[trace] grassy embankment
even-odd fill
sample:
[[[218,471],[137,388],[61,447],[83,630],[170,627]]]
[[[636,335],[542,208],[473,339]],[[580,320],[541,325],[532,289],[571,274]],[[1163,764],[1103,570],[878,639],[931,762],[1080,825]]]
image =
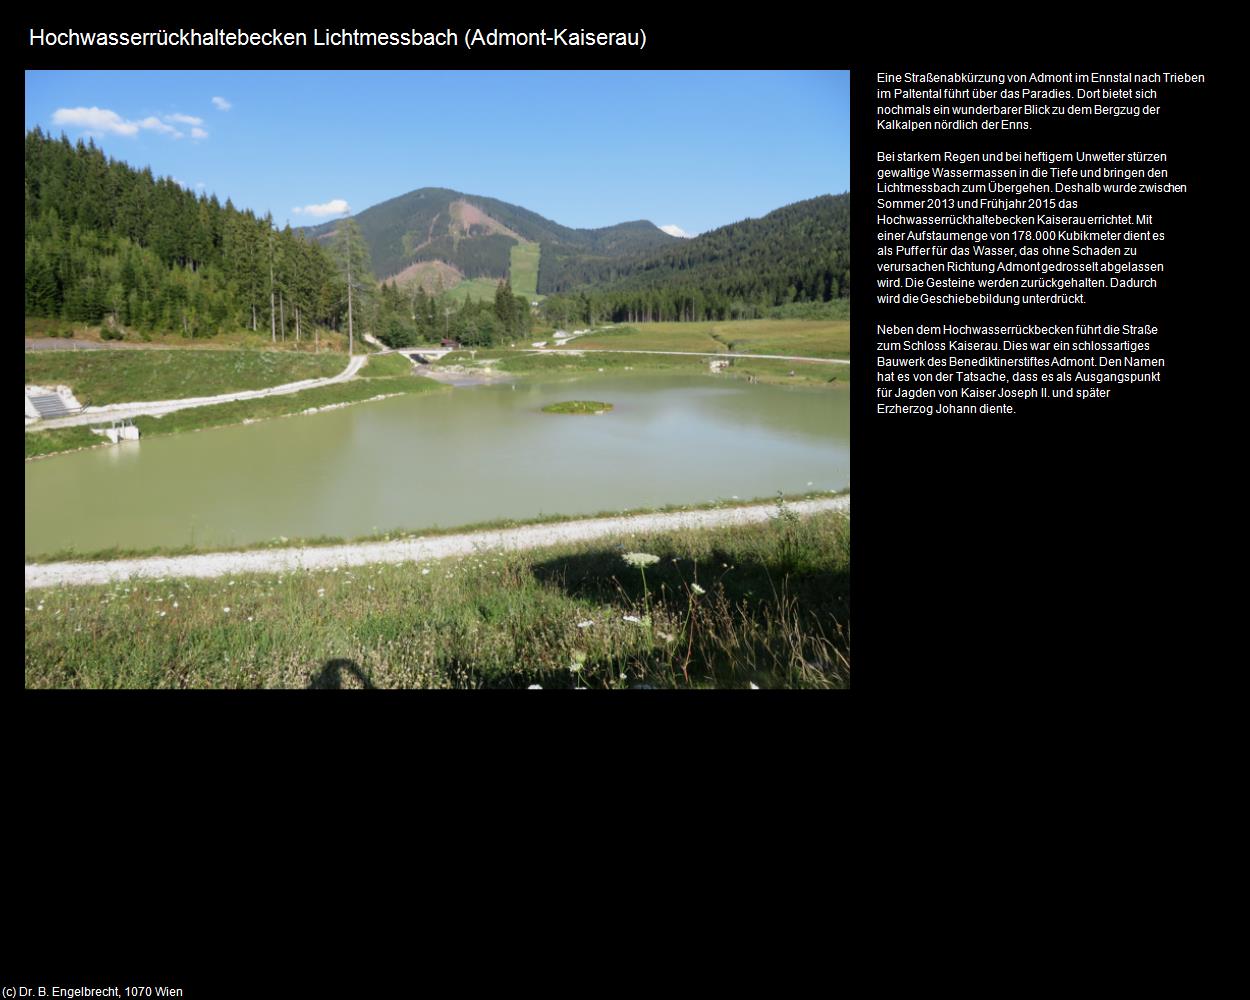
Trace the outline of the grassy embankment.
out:
[[[31,351],[25,353],[25,384],[69,385],[83,406],[186,398],[261,389],[282,384],[338,375],[349,363],[345,354],[307,354],[277,351],[234,351],[189,349],[160,351]]]
[[[846,687],[849,676],[849,518],[834,513],[799,519],[781,508],[782,516],[766,524],[635,536],[527,552],[483,553],[455,560],[200,580],[139,581],[108,586],[53,588],[26,593],[25,681],[26,687],[181,688],[340,687],[417,688],[632,687]],[[640,570],[622,558],[629,551],[656,555],[659,561]]]
[[[142,416],[134,419],[142,438],[229,425],[304,412],[309,409],[368,400],[380,395],[440,391],[446,388],[435,381],[411,375],[412,366],[405,358],[393,356],[370,359],[358,377],[350,381],[309,389],[296,393],[190,408],[159,416]],[[110,446],[107,441],[84,426],[29,432],[25,434],[25,458],[32,458],[101,445]],[[164,352],[136,352],[134,357],[154,365],[161,365]],[[344,355],[331,359],[308,358],[303,360],[334,360],[331,374],[337,374],[346,363]],[[209,391],[197,389],[183,395],[206,395]],[[240,387],[232,384],[228,389],[215,391],[238,391]],[[81,354],[77,358],[97,356]],[[115,355],[105,360],[116,360]]]
[[[25,317],[25,338],[60,338],[66,340],[67,347],[74,343],[121,343],[136,347],[160,348],[165,347],[205,350],[228,350],[251,349],[314,353],[346,353],[348,343],[347,334],[322,329],[315,333],[305,326],[301,340],[295,341],[293,317],[288,314],[286,338],[271,342],[271,332],[267,328],[254,331],[243,329],[220,333],[210,338],[189,338],[173,331],[151,332],[101,325],[91,325],[41,317]],[[103,335],[107,332],[114,336],[111,342]]]
[[[413,373],[414,369],[413,363],[405,356],[401,354],[387,354],[389,355],[373,356],[358,374],[358,378],[372,379],[385,377],[409,375]]]

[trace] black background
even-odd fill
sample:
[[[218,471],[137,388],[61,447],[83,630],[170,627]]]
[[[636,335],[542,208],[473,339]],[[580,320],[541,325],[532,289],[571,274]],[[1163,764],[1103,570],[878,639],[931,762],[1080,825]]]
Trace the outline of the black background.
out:
[[[1197,641],[1192,614],[1206,564],[1226,554],[1215,538],[1212,457],[1226,433],[1199,390],[1229,350],[1219,304],[1235,286],[1219,285],[1218,233],[1241,222],[1232,205],[1217,201],[1219,156],[1239,139],[1212,110],[1232,69],[1207,48],[1232,25],[1173,21],[1161,28],[1048,7],[1018,11],[956,7],[918,20],[906,10],[877,4],[860,10],[779,8],[747,14],[537,11],[526,21],[477,15],[345,16],[361,30],[471,22],[517,29],[551,22],[603,29],[647,27],[648,49],[493,52],[379,50],[92,52],[29,51],[20,25],[17,66],[49,68],[375,68],[852,69],[853,227],[853,690],[843,694],[783,692],[658,693],[653,697],[407,693],[320,697],[284,692],[194,694],[14,691],[5,708],[12,822],[32,856],[44,910],[30,914],[9,958],[30,970],[37,940],[58,949],[45,970],[132,968],[123,949],[106,966],[83,961],[77,942],[105,937],[103,912],[123,903],[132,872],[184,873],[210,861],[296,869],[312,881],[341,864],[360,872],[443,859],[453,871],[568,864],[583,871],[662,858],[714,858],[718,845],[734,850],[733,870],[784,859],[854,864],[861,856],[855,830],[874,830],[902,859],[908,830],[927,840],[945,813],[980,796],[953,793],[969,774],[985,778],[987,799],[1064,761],[1078,743],[1097,756],[1093,731],[1114,741],[1125,720],[1157,715],[1142,699],[1188,688]],[[920,309],[889,317],[875,307],[871,206],[875,144],[871,96],[878,70],[1064,70],[1205,72],[1206,88],[1165,91],[1166,112],[1139,138],[1125,121],[994,137],[991,147],[1163,149],[1191,193],[1158,203],[1155,224],[1167,230],[1165,287],[1100,314],[1055,308],[1040,320],[1154,322],[1169,363],[1161,386],[1117,387],[1111,401],[1023,407],[1018,415],[977,419],[876,417],[871,350],[876,322],[920,322]],[[270,887],[255,881],[218,901],[213,892],[169,885],[145,918],[162,922],[220,902],[247,915]],[[209,17],[178,11],[159,19],[119,14],[74,19],[74,27],[122,30],[177,23],[210,26]],[[179,967],[173,981],[220,985],[238,956],[235,939],[211,958]],[[329,927],[353,940],[369,911],[341,912],[303,945],[320,951]],[[282,984],[318,978],[323,960],[284,963]],[[945,307],[923,321],[988,321],[992,312]],[[277,19],[222,18],[221,26],[309,28]],[[914,801],[928,805],[886,833],[883,817]],[[76,891],[98,887],[101,910],[75,909]],[[55,871],[74,882],[59,899],[45,893]],[[88,878],[128,857],[115,884]],[[480,817],[488,845],[473,842],[466,817]],[[923,149],[932,137],[915,133],[888,140]],[[1142,743],[1120,772],[1140,767],[1152,751]],[[146,925],[122,926],[133,945]],[[54,11],[40,26],[69,27]],[[208,985],[187,995],[227,995]]]
[[[519,703],[507,694],[385,696],[317,699],[281,692],[215,694],[22,692],[20,725],[42,731],[67,718],[85,726],[132,716],[147,739],[227,724],[250,738],[289,725],[301,736],[324,725],[456,735],[472,744],[542,721],[588,734],[628,731],[640,713],[650,713],[663,733],[692,727],[740,753],[742,726],[750,726],[750,748],[857,732],[863,718],[895,726],[907,708],[926,710],[933,693],[950,696],[952,708],[976,711],[1005,692],[1023,700],[1122,685],[1132,692],[1173,682],[1190,584],[1188,556],[1209,441],[1197,416],[1195,388],[1213,344],[1216,147],[1226,144],[1211,108],[1221,89],[1220,66],[1203,39],[1210,27],[1195,24],[1140,38],[1110,17],[1103,23],[1051,13],[1027,20],[969,9],[919,20],[885,9],[837,14],[836,27],[790,10],[744,17],[646,13],[632,8],[562,17],[545,8],[528,18],[416,12],[412,17],[211,19],[192,13],[39,18],[40,27],[127,30],[173,25],[310,31],[314,26],[390,30],[475,24],[518,30],[560,23],[593,30],[647,30],[647,50],[282,49],[152,50],[30,49],[21,26],[19,57],[24,67],[327,69],[344,68],[851,69],[853,300],[853,681],[850,693],[660,693],[645,702],[583,694],[578,709],[556,694]],[[995,147],[1165,149],[1174,178],[1190,183],[1189,195],[1157,197],[1156,226],[1167,230],[1163,289],[1119,298],[1110,309],[1050,307],[1035,316],[956,307],[883,311],[875,305],[873,177],[876,145],[967,143],[966,134],[878,133],[872,129],[876,72],[883,70],[1063,71],[1070,68],[1112,72],[1132,69],[1205,72],[1206,87],[1164,90],[1165,113],[1155,119],[1060,121],[1041,132],[995,134],[986,144]],[[1156,349],[1169,358],[1161,386],[1116,387],[1111,401],[1022,406],[1015,416],[967,418],[877,417],[872,350],[876,322],[987,321],[1004,318],[1072,322],[1145,321],[1162,328]]]

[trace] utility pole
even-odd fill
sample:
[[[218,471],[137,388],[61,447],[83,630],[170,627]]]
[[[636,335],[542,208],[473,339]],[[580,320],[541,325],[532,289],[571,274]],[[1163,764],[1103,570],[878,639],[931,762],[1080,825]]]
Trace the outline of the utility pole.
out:
[[[271,227],[269,234],[269,265],[271,309],[271,341],[276,343],[276,318],[274,294],[273,251],[273,232]]]

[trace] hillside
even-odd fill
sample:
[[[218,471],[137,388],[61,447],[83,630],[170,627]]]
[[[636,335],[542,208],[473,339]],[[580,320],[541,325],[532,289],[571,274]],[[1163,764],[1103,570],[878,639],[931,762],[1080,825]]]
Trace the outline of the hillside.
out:
[[[766,310],[791,303],[821,303],[849,297],[849,194],[813,198],[780,208],[760,218],[744,220],[661,248],[621,255],[611,259],[586,254],[564,260],[558,285],[539,289],[553,295],[543,304],[549,318],[558,323],[575,318],[590,322],[602,319],[624,322],[715,320],[757,317]]]
[[[441,188],[421,188],[366,209],[354,217],[370,250],[374,271],[381,278],[434,276],[434,269],[413,267],[424,262],[442,262],[451,269],[442,273],[444,280],[459,278],[502,278],[508,275],[513,246],[536,243],[542,247],[536,292],[541,293],[566,281],[563,269],[587,256],[602,260],[663,247],[682,242],[643,220],[597,229],[570,229],[527,209],[494,199]],[[329,242],[341,219],[300,230],[305,236],[322,243]]]

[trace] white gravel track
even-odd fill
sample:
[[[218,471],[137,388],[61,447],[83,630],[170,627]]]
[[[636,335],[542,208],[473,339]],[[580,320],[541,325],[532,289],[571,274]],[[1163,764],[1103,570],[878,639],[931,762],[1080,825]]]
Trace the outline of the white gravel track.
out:
[[[775,504],[745,507],[587,519],[414,539],[328,546],[211,553],[171,557],[154,557],[92,562],[32,564],[25,565],[25,589],[72,585],[101,584],[134,578],[206,578],[239,573],[272,573],[343,566],[435,560],[492,549],[526,549],[619,535],[763,522],[777,515]],[[786,508],[801,516],[829,510],[850,513],[850,495],[786,503]]]

